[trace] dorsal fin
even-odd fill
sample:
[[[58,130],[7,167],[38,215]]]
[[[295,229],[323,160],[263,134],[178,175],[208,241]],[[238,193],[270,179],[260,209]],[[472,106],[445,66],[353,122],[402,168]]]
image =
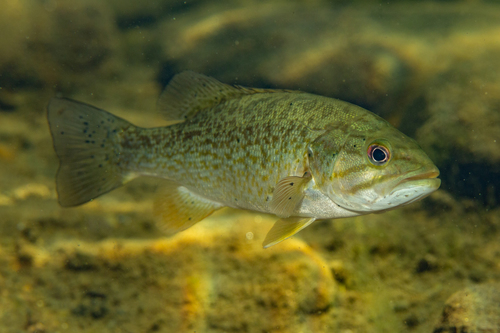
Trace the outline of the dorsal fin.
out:
[[[158,109],[168,121],[183,121],[191,117],[200,110],[213,106],[219,103],[223,100],[227,100],[236,96],[248,94],[248,92],[220,82],[213,78],[190,71],[185,71],[173,77],[158,100]]]
[[[185,71],[174,76],[160,96],[157,105],[158,109],[168,121],[183,121],[195,115],[199,111],[214,106],[225,100],[236,98],[245,95],[250,95],[260,93],[293,92],[301,93],[297,91],[255,88],[248,88],[240,86],[233,86],[222,83],[214,78],[190,71]]]

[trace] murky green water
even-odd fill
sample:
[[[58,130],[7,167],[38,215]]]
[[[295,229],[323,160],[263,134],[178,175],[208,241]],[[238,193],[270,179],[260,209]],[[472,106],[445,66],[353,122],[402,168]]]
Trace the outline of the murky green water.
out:
[[[500,332],[500,146],[500,5],[493,1],[380,2],[282,1],[170,1],[4,0],[0,12],[0,285],[0,332],[11,332],[353,332]],[[295,89],[346,100],[377,113],[417,140],[441,170],[442,188],[424,200],[388,213],[314,223],[291,239],[263,251],[261,243],[276,218],[245,211],[225,209],[177,236],[165,237],[156,227],[151,207],[159,181],[152,178],[139,179],[92,202],[76,208],[61,208],[57,203],[54,178],[58,167],[44,109],[52,95],[64,96],[98,106],[144,127],[166,124],[155,110],[157,97],[173,75],[187,69],[212,76],[224,82],[252,87]]]

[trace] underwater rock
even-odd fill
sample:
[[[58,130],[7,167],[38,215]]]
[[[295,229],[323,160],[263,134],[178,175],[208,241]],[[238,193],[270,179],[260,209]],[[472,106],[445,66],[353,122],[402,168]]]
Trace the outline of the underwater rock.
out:
[[[36,2],[28,1],[15,1],[6,3],[0,12],[0,38],[3,46],[0,50],[0,111],[14,111],[27,102],[26,95],[21,95],[27,92],[42,91],[46,88],[64,91],[74,90],[76,84],[80,90],[86,80],[91,80],[95,86],[96,74],[105,75],[119,67],[120,62],[110,64],[112,60],[119,60],[116,56],[119,43],[119,39],[112,15],[104,2],[75,0],[49,0]],[[29,96],[36,100],[34,109],[43,109],[40,96]]]
[[[80,241],[60,242],[44,249],[31,244],[20,245],[19,252],[30,259],[30,265],[15,264],[19,272],[5,275],[6,285],[17,290],[27,284],[22,302],[9,310],[13,318],[23,317],[27,310],[32,313],[33,321],[44,322],[48,332],[60,329],[61,322],[72,332],[96,331],[103,332],[129,331],[144,332],[153,329],[163,332],[244,332],[289,332],[300,328],[324,331],[334,318],[329,313],[336,294],[335,281],[326,262],[303,242],[293,239],[267,250],[262,249],[260,236],[255,239],[247,234],[246,241],[228,233],[213,232],[202,228],[182,233],[170,239],[150,240],[108,240],[96,243]],[[16,295],[10,294],[4,297],[8,309],[13,306],[8,300]],[[41,301],[30,304],[31,299]]]
[[[58,64],[66,67],[69,71],[79,72],[96,69],[107,59],[114,50],[118,39],[113,23],[112,14],[107,7],[102,3],[94,1],[61,1],[55,7],[51,14],[52,28],[52,39],[51,41],[52,55]]]
[[[140,27],[148,27],[157,23],[166,17],[170,19],[180,14],[184,15],[194,7],[204,2],[199,0],[185,1],[168,0],[139,2],[132,0],[133,1],[113,0],[108,0],[107,3],[111,8],[115,15],[117,25],[120,29],[125,30]]]
[[[423,273],[428,272],[436,271],[439,267],[439,263],[437,258],[430,254],[428,254],[419,260],[415,268],[415,272],[419,274]]]
[[[457,332],[470,333],[487,333],[500,331],[500,284],[485,284],[466,288],[453,294],[446,302],[441,318],[432,333],[453,333]]]
[[[500,79],[490,71],[500,65],[500,44],[495,48],[484,50],[480,55],[472,56],[466,60],[461,59],[450,66],[449,70],[437,76],[423,93],[423,98],[429,118],[417,132],[417,138],[424,145],[430,148],[429,152],[438,162],[448,159],[450,155],[459,163],[470,163],[471,159],[492,164],[500,162],[500,114],[497,109],[500,104],[500,96],[496,93],[500,88]]]
[[[24,1],[8,1],[2,4],[2,9],[0,12],[0,39],[2,42],[2,47],[0,50],[0,71],[4,65],[14,60],[22,54],[25,49],[26,37],[30,35],[31,29],[28,12],[30,7],[28,3]]]
[[[165,65],[180,70],[189,69],[215,77],[223,81],[248,86],[297,89],[342,99],[367,108],[377,113],[390,114],[401,109],[402,101],[407,99],[407,92],[418,69],[403,52],[405,45],[398,44],[398,39],[390,40],[387,35],[370,27],[384,25],[368,10],[361,10],[339,5],[327,7],[317,3],[273,2],[256,5],[249,4],[215,5],[195,8],[190,16],[184,16],[178,20],[165,20],[160,27],[161,35],[165,36],[163,61]]]
[[[416,138],[440,169],[445,189],[453,192],[456,196],[473,198],[488,205],[492,206],[500,202],[500,113],[498,109],[500,102],[500,78],[491,69],[500,67],[500,43],[485,46],[480,52],[470,52],[465,59],[461,57],[450,64],[448,69],[434,78],[423,92],[420,101],[424,106],[421,115],[424,119],[423,123],[414,122],[414,126],[420,126],[416,132]],[[476,48],[463,46],[456,50],[467,50]],[[487,34],[478,40],[493,38]],[[468,44],[466,39],[462,44]]]
[[[17,188],[13,190],[12,197],[18,200],[25,200],[31,197],[48,198],[52,195],[48,187],[42,184],[33,183],[29,183]]]
[[[273,2],[255,5],[240,3],[196,6],[189,16],[183,16],[176,20],[164,20],[158,29],[164,37],[162,63],[166,72],[189,69],[213,76],[225,82],[257,87],[298,89],[337,98],[357,104],[385,117],[395,125],[404,125],[412,135],[416,129],[415,124],[422,124],[428,106],[422,99],[422,92],[429,90],[440,96],[441,81],[431,90],[427,84],[446,67],[452,72],[459,62],[447,67],[448,63],[438,60],[452,58],[459,48],[467,54],[468,46],[453,48],[453,43],[458,42],[473,29],[489,35],[489,41],[494,43],[495,29],[488,30],[488,25],[494,26],[498,19],[494,11],[487,8],[430,3],[415,6],[406,2],[387,6],[378,5],[352,6],[335,5],[325,6],[321,3]],[[491,61],[485,68],[496,68],[493,55]],[[450,38],[450,30],[458,32],[457,38]],[[483,46],[476,45],[477,50],[481,50]]]
[[[37,32],[30,19],[32,10],[30,3],[27,1],[8,1],[2,4],[0,12],[0,39],[2,47],[0,49],[0,111],[11,111],[15,109],[18,101],[10,94],[5,90],[10,88],[31,87],[29,88],[39,87],[41,83],[36,72],[36,65],[26,61],[26,54],[29,53],[29,45],[32,40],[36,38]]]

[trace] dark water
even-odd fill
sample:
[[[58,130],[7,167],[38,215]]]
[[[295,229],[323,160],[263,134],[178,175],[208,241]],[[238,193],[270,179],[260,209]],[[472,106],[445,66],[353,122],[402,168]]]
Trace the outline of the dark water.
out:
[[[455,332],[500,332],[500,189],[500,6],[494,1],[379,2],[285,1],[164,1],[4,0],[0,14],[0,311],[0,332]],[[58,166],[45,117],[45,106],[52,95],[66,96],[107,109],[141,126],[155,126],[163,122],[155,110],[157,96],[173,75],[187,69],[213,76],[224,82],[252,87],[297,89],[346,100],[377,113],[417,140],[441,170],[442,188],[423,201],[383,214],[315,223],[291,239],[263,251],[261,242],[274,221],[274,217],[227,209],[181,234],[166,239],[155,226],[150,207],[159,181],[143,178],[79,208],[64,209],[58,206],[54,178]]]

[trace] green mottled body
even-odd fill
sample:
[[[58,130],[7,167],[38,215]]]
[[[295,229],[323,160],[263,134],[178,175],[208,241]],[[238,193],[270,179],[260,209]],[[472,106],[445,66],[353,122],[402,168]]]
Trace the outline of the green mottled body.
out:
[[[159,100],[159,107],[167,119],[178,123],[170,126],[149,129],[137,127],[105,111],[70,100],[53,98],[48,107],[48,117],[55,149],[60,161],[57,182],[59,201],[63,206],[79,205],[107,192],[140,175],[156,176],[170,180],[153,207],[162,227],[167,233],[185,230],[223,206],[248,209],[274,214],[280,218],[268,234],[264,243],[267,248],[294,234],[317,219],[347,217],[387,210],[422,198],[439,187],[438,170],[415,142],[369,111],[342,101],[301,92],[233,87],[208,77],[191,72],[185,72],[174,77]]]
[[[133,158],[126,163],[134,172],[153,175],[175,180],[192,191],[226,206],[269,212],[269,204],[276,184],[281,178],[291,175],[301,175],[309,168],[308,149],[312,142],[325,132],[326,127],[340,127],[346,132],[351,128],[343,124],[355,124],[360,127],[361,121],[375,128],[385,125],[385,121],[353,105],[337,100],[299,92],[268,93],[264,92],[245,96],[224,102],[198,113],[188,121],[167,127],[148,129],[133,128],[122,133],[122,147],[134,150],[123,155]],[[347,133],[338,133],[334,145],[340,146]]]

